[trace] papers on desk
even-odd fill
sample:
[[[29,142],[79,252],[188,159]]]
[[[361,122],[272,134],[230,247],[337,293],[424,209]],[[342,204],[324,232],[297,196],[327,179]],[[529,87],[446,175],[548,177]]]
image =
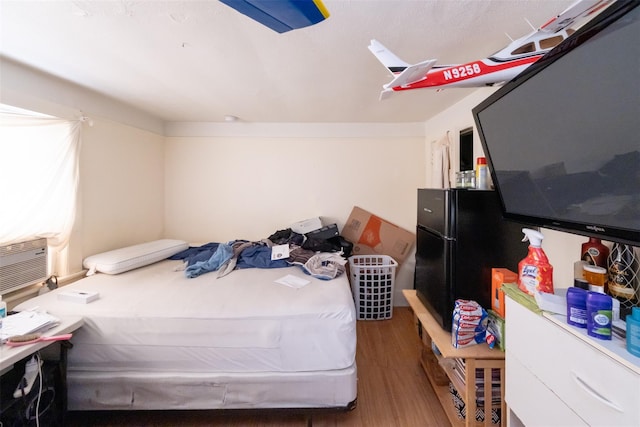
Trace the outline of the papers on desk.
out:
[[[41,332],[51,328],[59,324],[60,320],[52,315],[45,313],[33,311],[24,311],[8,316],[2,319],[2,327],[0,330],[0,343],[4,343],[10,336],[23,335],[37,332]]]

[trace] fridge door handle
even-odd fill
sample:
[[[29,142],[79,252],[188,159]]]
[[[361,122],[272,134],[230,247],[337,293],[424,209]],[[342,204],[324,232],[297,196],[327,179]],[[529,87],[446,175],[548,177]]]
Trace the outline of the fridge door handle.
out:
[[[421,230],[430,234],[435,235],[445,241],[454,241],[457,239],[453,236],[449,236],[445,235],[438,231],[428,227],[418,224],[417,228]]]
[[[428,213],[433,213],[434,211],[426,207],[424,207],[423,210]]]

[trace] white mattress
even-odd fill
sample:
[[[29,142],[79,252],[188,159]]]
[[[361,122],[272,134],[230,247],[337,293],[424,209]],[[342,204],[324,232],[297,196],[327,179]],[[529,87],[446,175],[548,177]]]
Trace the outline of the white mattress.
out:
[[[55,315],[82,315],[85,321],[84,326],[74,334],[68,356],[68,368],[71,379],[74,371],[99,372],[188,372],[229,373],[282,373],[354,369],[356,345],[356,317],[347,275],[328,281],[319,280],[305,274],[297,267],[277,269],[240,269],[218,279],[215,271],[189,280],[177,268],[183,264],[179,261],[163,261],[152,265],[117,275],[97,274],[30,300],[17,308],[23,310],[37,305]],[[70,289],[99,292],[100,299],[87,304],[58,300],[56,292]],[[289,273],[310,281],[308,285],[298,289],[273,282]]]

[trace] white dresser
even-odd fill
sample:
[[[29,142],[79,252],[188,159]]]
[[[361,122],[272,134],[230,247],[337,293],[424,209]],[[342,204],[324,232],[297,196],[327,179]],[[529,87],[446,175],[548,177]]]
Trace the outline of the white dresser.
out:
[[[566,324],[564,316],[548,314],[537,314],[511,299],[506,297],[506,402],[509,409],[508,425],[516,427],[553,426],[625,426],[640,427],[640,359],[626,352],[624,340],[601,341],[588,336],[585,329],[580,329]]]

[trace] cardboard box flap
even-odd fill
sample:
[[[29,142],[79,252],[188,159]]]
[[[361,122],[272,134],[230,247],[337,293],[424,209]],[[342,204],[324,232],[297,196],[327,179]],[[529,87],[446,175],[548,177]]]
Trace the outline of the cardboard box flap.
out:
[[[360,255],[375,254],[388,255],[395,259],[400,265],[407,257],[411,250],[415,241],[415,234],[393,224],[355,205],[342,231],[342,236],[354,244],[353,255]]]

